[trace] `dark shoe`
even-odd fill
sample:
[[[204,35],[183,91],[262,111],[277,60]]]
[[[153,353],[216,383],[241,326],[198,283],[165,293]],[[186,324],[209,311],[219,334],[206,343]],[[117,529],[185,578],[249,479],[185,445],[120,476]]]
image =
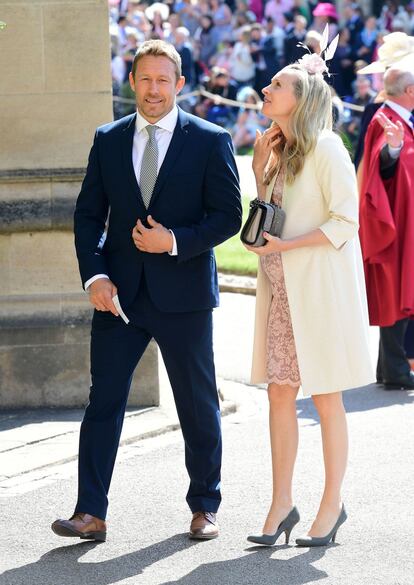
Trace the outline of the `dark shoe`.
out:
[[[60,536],[67,537],[78,537],[82,539],[88,539],[105,542],[106,538],[106,524],[103,520],[86,513],[76,513],[68,520],[57,519],[51,526],[54,533]]]
[[[414,373],[409,371],[409,375],[397,379],[393,381],[384,380],[384,386],[385,390],[405,390],[414,389]]]
[[[326,536],[322,537],[317,537],[307,536],[300,538],[296,539],[297,546],[302,547],[312,547],[325,546],[331,542],[329,541],[335,542],[337,532],[339,528],[346,520],[347,516],[344,505],[342,505],[342,509],[337,521],[332,529]]]
[[[247,541],[259,544],[270,546],[275,544],[280,535],[284,532],[286,539],[286,544],[290,543],[289,542],[290,534],[294,526],[299,522],[300,518],[299,513],[296,507],[293,507],[288,515],[279,525],[276,531],[273,535],[264,534],[255,536],[253,535],[247,537]]]
[[[200,511],[193,514],[192,521],[191,521],[189,537],[192,539],[203,540],[207,540],[216,538],[219,534],[219,530],[218,525],[216,518],[216,514],[211,512]]]

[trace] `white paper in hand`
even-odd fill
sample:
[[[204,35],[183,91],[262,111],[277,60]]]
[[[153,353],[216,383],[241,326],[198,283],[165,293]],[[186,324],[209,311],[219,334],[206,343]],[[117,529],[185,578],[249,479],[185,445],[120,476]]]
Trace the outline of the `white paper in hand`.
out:
[[[128,318],[125,314],[121,307],[117,293],[112,299],[115,306],[119,314],[125,323],[127,324],[129,323],[129,319]]]

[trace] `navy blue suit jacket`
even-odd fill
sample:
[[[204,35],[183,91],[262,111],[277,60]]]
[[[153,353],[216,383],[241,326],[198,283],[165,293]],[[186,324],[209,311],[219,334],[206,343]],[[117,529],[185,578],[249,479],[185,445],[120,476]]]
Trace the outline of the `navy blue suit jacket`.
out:
[[[179,109],[178,121],[167,153],[159,172],[149,208],[144,207],[133,167],[132,154],[136,114],[131,115],[97,129],[89,158],[87,170],[77,202],[75,213],[75,245],[83,284],[95,274],[106,273],[117,287],[121,306],[126,309],[136,297],[143,271],[151,299],[159,310],[167,312],[183,312],[210,309],[218,305],[218,282],[213,248],[239,231],[241,224],[241,209],[239,183],[230,135],[221,128],[184,112]],[[143,253],[137,249],[132,239],[132,230],[138,218],[143,220],[150,214],[157,221],[174,231],[179,255]],[[104,246],[99,246],[107,225],[107,232]]]

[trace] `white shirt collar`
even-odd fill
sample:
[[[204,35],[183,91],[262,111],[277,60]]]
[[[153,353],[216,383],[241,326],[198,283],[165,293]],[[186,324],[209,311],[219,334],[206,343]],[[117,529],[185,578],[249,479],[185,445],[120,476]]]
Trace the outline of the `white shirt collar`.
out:
[[[156,123],[156,126],[173,134],[177,122],[178,116],[178,109],[175,105],[172,110],[165,116]],[[149,123],[146,119],[142,117],[140,113],[137,110],[136,126],[136,130],[139,134]]]
[[[386,105],[393,110],[411,127],[413,127],[411,122],[410,119],[411,115],[411,111],[410,111],[402,106],[390,100],[386,100],[384,105]]]

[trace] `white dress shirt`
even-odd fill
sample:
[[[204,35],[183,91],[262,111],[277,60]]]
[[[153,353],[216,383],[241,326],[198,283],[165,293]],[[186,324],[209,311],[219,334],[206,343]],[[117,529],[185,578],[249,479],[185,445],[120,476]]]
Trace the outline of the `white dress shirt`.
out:
[[[157,171],[158,173],[164,160],[172,138],[178,118],[178,110],[176,105],[170,112],[155,124],[158,127],[155,133],[158,149],[158,166]],[[143,118],[137,110],[136,125],[133,142],[132,157],[132,161],[137,182],[139,185],[142,161],[144,152],[149,136],[145,128],[149,125],[148,121]],[[97,274],[86,281],[84,286],[86,291],[93,282],[101,278],[110,278],[105,274]],[[173,243],[172,250],[168,253],[171,255],[177,255],[177,246],[175,237],[173,232],[169,230],[173,239]]]

